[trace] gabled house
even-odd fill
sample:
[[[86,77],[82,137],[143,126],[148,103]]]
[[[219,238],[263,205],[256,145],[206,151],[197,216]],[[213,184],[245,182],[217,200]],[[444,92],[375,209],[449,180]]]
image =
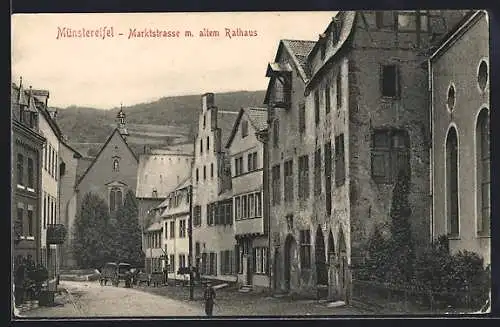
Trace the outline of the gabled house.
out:
[[[264,215],[263,204],[263,178],[264,156],[264,143],[259,140],[258,134],[267,129],[267,108],[242,108],[237,116],[226,146],[231,162],[233,214],[234,218],[234,233],[237,244],[236,260],[235,264],[237,271],[239,284],[246,287],[259,288],[269,288],[269,270],[268,221],[269,217]]]
[[[428,110],[427,73],[424,65],[429,53],[438,40],[464,16],[464,11],[342,11],[335,16],[307,54],[302,66],[307,78],[302,80],[296,61],[280,56],[267,69],[271,79],[268,90],[270,124],[271,214],[277,220],[272,225],[274,277],[275,290],[317,294],[350,301],[352,277],[356,278],[356,268],[364,262],[368,240],[376,225],[387,234],[394,183],[400,170],[409,176],[411,185],[408,196],[412,207],[411,226],[418,247],[428,244],[430,203],[429,184],[429,155],[430,133]],[[284,92],[279,90],[282,84],[276,85],[277,76],[296,77]],[[288,94],[291,87],[292,93],[290,105],[283,106],[279,98],[273,101],[272,94]]]

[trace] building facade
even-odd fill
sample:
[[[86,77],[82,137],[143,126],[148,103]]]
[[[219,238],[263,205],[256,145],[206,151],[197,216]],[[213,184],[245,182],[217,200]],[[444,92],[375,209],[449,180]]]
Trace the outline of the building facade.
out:
[[[277,221],[273,236],[276,246],[273,261],[279,266],[275,269],[278,290],[302,292],[328,290],[329,297],[349,300],[351,281],[358,265],[366,258],[367,242],[376,225],[388,233],[393,188],[399,171],[407,172],[411,179],[409,198],[412,209],[411,226],[418,245],[423,246],[429,242],[429,233],[421,233],[429,230],[430,199],[429,188],[429,154],[430,132],[428,110],[427,73],[423,65],[434,42],[464,16],[460,11],[344,11],[337,14],[307,54],[291,56],[292,60],[277,56],[276,62],[267,66],[270,79],[267,102],[270,112],[270,168],[272,172],[270,186],[275,188],[276,199],[272,199],[271,209]],[[286,95],[272,97],[273,93]]]
[[[489,119],[490,115],[489,58],[489,28],[487,11],[477,11],[467,16],[432,55],[429,61],[429,69],[431,92],[432,156],[432,193],[433,209],[431,219],[431,235],[434,240],[441,235],[448,235],[450,251],[467,250],[475,252],[483,257],[485,264],[491,264],[491,231],[490,226],[491,209],[490,134]]]
[[[225,111],[221,110],[215,105],[213,92],[202,95],[202,107],[199,115],[197,135],[195,139],[194,160],[192,175],[193,195],[193,234],[195,265],[199,270],[203,278],[216,279],[230,281],[236,281],[236,277],[234,264],[235,242],[233,227],[230,166],[229,158],[224,148],[238,112]]]
[[[242,108],[237,117],[226,147],[230,157],[231,164],[234,228],[234,233],[237,244],[235,256],[235,262],[239,285],[260,288],[269,288],[269,275],[268,216],[264,217],[263,204],[263,185],[264,143],[258,139],[258,133],[267,129],[267,108]]]
[[[81,202],[87,193],[91,192],[101,197],[107,204],[111,213],[114,213],[123,202],[127,191],[135,192],[136,188],[138,160],[134,153],[128,145],[126,141],[127,133],[125,115],[121,109],[117,116],[117,127],[111,134],[97,155],[77,182],[76,190],[77,194],[77,211],[79,211]]]
[[[11,89],[12,147],[11,201],[12,223],[12,238],[14,242],[12,257],[15,265],[19,264],[24,259],[31,258],[35,264],[41,263],[41,237],[42,211],[42,159],[45,139],[39,131],[39,112],[35,105],[32,93],[24,90],[21,79],[20,86],[12,84]]]
[[[168,194],[165,201],[166,206],[161,215],[161,222],[163,227],[162,242],[163,250],[166,257],[163,268],[167,268],[167,275],[169,280],[184,280],[189,278],[189,276],[178,274],[179,269],[189,267],[189,237],[188,233],[191,205],[191,176],[187,176],[173,191]]]
[[[65,227],[68,235],[70,235],[73,230],[77,211],[77,195],[75,192],[76,183],[78,179],[77,173],[77,169],[82,156],[80,153],[68,145],[67,141],[63,139],[60,143],[59,154],[60,158],[59,169],[60,176],[59,181],[59,203],[60,221]],[[72,253],[72,248],[71,237],[66,237],[66,240],[62,246],[60,260],[62,268],[71,268],[76,267],[76,261]]]

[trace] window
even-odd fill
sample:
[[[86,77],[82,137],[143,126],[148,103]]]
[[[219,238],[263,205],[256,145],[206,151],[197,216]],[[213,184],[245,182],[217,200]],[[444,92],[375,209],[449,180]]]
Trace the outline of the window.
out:
[[[206,166],[203,166],[203,179],[206,180]]]
[[[200,256],[201,250],[200,244],[201,243],[197,242],[195,244],[195,256],[198,257]]]
[[[114,159],[113,162],[113,170],[114,172],[118,172],[119,170],[119,163],[118,159]]]
[[[169,270],[167,270],[171,273],[175,273],[175,255],[173,254],[170,255],[169,264]]]
[[[237,220],[241,219],[240,206],[240,197],[236,197],[235,200],[235,220]]]
[[[208,266],[207,253],[203,253],[201,259],[201,274],[207,274],[209,269],[208,270]]]
[[[51,207],[50,220],[50,224],[54,224],[55,222],[55,204],[54,200],[56,200],[52,197],[50,198],[51,200]]]
[[[214,168],[213,163],[211,163],[210,168],[210,173],[212,179],[214,176]]]
[[[325,160],[324,158],[325,163],[324,172],[325,178],[326,208],[327,215],[331,215],[332,203],[331,191],[332,175],[331,177],[332,171],[332,154],[331,143],[329,140],[324,146],[324,154]]]
[[[309,159],[308,155],[304,155],[299,158],[299,165],[298,169],[299,169],[298,173],[299,177],[298,194],[300,200],[304,200],[308,198],[309,196]]]
[[[203,153],[203,139],[200,139],[200,154]]]
[[[18,154],[17,157],[17,184],[20,185],[24,185],[24,162],[24,157],[22,154]]]
[[[274,147],[277,147],[279,143],[279,120],[275,119],[273,123],[273,143]]]
[[[299,106],[299,130],[300,134],[304,134],[306,129],[306,118],[305,103],[301,102]]]
[[[180,220],[179,223],[179,237],[181,238],[185,238],[186,236],[186,220]]]
[[[186,258],[185,254],[179,254],[179,269],[187,267],[186,266]]]
[[[398,26],[398,30],[403,31],[414,31],[417,29],[416,22],[417,24],[416,16],[416,12],[412,11],[399,11],[397,17]]]
[[[284,198],[285,202],[289,202],[293,201],[293,160],[289,160],[284,163],[284,176],[285,174],[284,181]]]
[[[248,170],[249,172],[257,169],[257,152],[253,152],[253,153],[248,154],[247,160]]]
[[[262,200],[261,193],[259,192],[257,193],[255,193],[255,207],[256,207],[255,211],[255,215],[258,217],[262,217]]]
[[[311,268],[311,251],[310,234],[310,230],[301,230],[300,233],[300,256],[301,268],[303,269],[307,269]]]
[[[217,254],[213,252],[210,252],[209,257],[209,270],[208,274],[211,275],[216,276],[217,274]]]
[[[387,183],[385,184],[394,183],[400,171],[409,172],[410,167],[409,156],[409,139],[407,134],[405,131],[393,130],[375,130],[372,136],[372,156],[371,160],[372,170],[372,178],[377,183]]]
[[[28,226],[28,235],[30,236],[34,236],[34,225],[33,214],[33,210],[29,210],[31,209],[29,207],[27,212]]]
[[[206,126],[206,112],[203,116],[203,128],[207,127]]]
[[[337,109],[340,110],[342,109],[342,81],[341,70],[340,72],[341,67],[339,67],[339,70],[337,74],[336,83],[336,95]]]
[[[246,195],[242,196],[242,219],[244,219],[248,218],[248,204],[247,199],[248,201],[248,197],[249,196]]]
[[[243,174],[243,157],[237,157],[239,158],[235,158],[235,176],[237,176]]]
[[[43,227],[45,230],[47,223],[47,195],[44,191],[43,211]]]
[[[281,198],[281,192],[280,194],[281,186],[281,181],[280,179],[281,175],[280,170],[280,166],[279,164],[272,167],[272,189],[273,201],[273,205],[277,205],[280,204]]]
[[[213,226],[214,224],[215,216],[215,212],[216,208],[214,203],[212,203],[207,205],[207,225],[209,226]]]
[[[109,199],[110,207],[110,211],[114,212],[114,211],[118,210],[119,206],[123,205],[122,204],[123,199],[122,198],[122,193],[121,189],[117,188],[118,187],[113,187],[110,191],[110,196],[109,194],[110,201]]]
[[[335,137],[335,174],[336,186],[340,186],[344,184],[345,178],[345,165],[344,142],[344,136],[345,135],[341,134],[339,136]]]
[[[315,152],[314,161],[314,195],[317,195],[316,196],[321,194],[321,149],[317,149]]]
[[[196,179],[196,183],[200,182],[199,181],[199,170],[200,169],[196,168],[196,173],[195,171]]]
[[[206,145],[206,150],[208,151],[210,148],[210,140],[209,136],[207,136]]]
[[[325,94],[325,108],[326,114],[330,113],[331,109],[331,105],[330,90],[330,82],[327,82],[327,83],[324,90]]]
[[[398,66],[393,64],[389,65],[383,65],[382,67],[381,80],[382,96],[387,97],[394,98],[399,97],[399,73]]]
[[[479,66],[478,71],[478,85],[481,91],[484,91],[487,85],[488,81],[488,65],[486,61],[484,60],[482,60]]]
[[[454,109],[456,98],[454,85],[452,84],[451,84],[448,89],[447,100],[447,106],[450,111]]]
[[[244,138],[248,135],[248,121],[244,120],[243,122],[242,120],[241,131],[241,137]]]
[[[175,238],[175,221],[171,221],[170,224],[170,238],[173,239]]]
[[[315,119],[315,124],[318,125],[320,120],[320,109],[319,93],[317,89],[314,93],[314,101]]]
[[[254,262],[253,266],[254,270],[254,273],[261,274],[266,274],[268,271],[267,259],[268,253],[268,248],[264,247],[257,247],[253,249],[254,253],[253,254]]]
[[[395,24],[394,25],[394,20],[393,11],[377,11],[376,14],[376,24],[377,28],[382,29],[393,29]]]
[[[239,274],[243,274],[243,270],[244,254],[244,249],[242,244],[240,243],[237,247],[238,252],[237,253],[237,260],[238,272]]]
[[[491,196],[490,197],[491,183],[490,168],[491,164],[490,157],[490,143],[489,120],[488,111],[487,109],[483,109],[478,118],[476,129],[476,145],[477,149],[476,154],[477,176],[477,181],[478,185],[476,189],[477,195],[477,207],[478,211],[477,216],[477,228],[479,234],[490,235]]]
[[[448,134],[446,147],[447,155],[446,161],[447,197],[448,234],[451,236],[459,236],[459,219],[458,196],[458,145],[456,131],[452,128]]]
[[[164,227],[165,234],[165,238],[168,238],[168,222],[165,222]]]
[[[23,227],[24,220],[23,222],[24,218],[23,211],[24,211],[23,207],[19,207],[23,205],[20,205],[18,203],[17,214],[17,219],[18,227],[20,235],[24,235],[24,225]]]
[[[248,197],[248,217],[251,218],[255,217],[255,209],[254,194],[249,194]]]
[[[225,209],[225,224],[228,225],[232,225],[233,221],[232,212],[232,201],[228,200],[224,205]]]
[[[28,183],[27,187],[33,189],[34,189],[34,169],[33,160],[32,158],[28,158],[27,162],[28,176]]]
[[[229,275],[233,273],[234,272],[233,261],[233,251],[229,250],[224,250],[226,251],[220,251],[220,270],[222,275]]]

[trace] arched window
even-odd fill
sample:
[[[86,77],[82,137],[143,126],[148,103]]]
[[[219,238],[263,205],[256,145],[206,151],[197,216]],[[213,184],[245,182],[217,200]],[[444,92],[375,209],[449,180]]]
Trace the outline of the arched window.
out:
[[[491,207],[490,202],[490,187],[491,183],[490,174],[490,168],[489,119],[488,109],[483,109],[479,115],[476,126],[476,149],[477,185],[476,189],[477,197],[477,231],[481,234],[489,235],[490,231],[490,211]]]
[[[118,172],[119,170],[119,163],[118,159],[114,159],[113,162],[113,170],[114,172]]]
[[[446,165],[447,209],[447,228],[449,236],[459,236],[459,218],[458,195],[458,146],[457,133],[454,127],[448,133],[446,144]]]
[[[116,187],[113,187],[110,191],[110,196],[109,194],[110,200],[109,198],[110,207],[110,211],[115,211],[121,206],[123,202],[122,193],[121,189]]]

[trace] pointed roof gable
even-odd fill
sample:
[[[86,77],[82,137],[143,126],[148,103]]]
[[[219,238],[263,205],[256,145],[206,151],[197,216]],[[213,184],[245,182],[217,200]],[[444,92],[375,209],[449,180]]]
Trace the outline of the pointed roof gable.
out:
[[[119,128],[115,128],[104,144],[101,148],[99,152],[83,174],[80,177],[76,184],[78,186],[87,174],[92,168],[99,158],[101,154],[111,140],[115,134],[118,134],[121,139],[125,144],[127,149],[129,150],[133,157],[136,161],[138,163],[139,161],[137,157],[123,137],[120,133],[118,129]]]
[[[234,111],[230,111],[218,110],[217,113],[217,128],[221,128],[221,147],[224,147],[224,144],[226,144],[231,132],[235,119],[239,113],[240,112]]]
[[[267,108],[259,108],[251,107],[249,108],[241,108],[235,121],[231,132],[229,136],[225,145],[225,148],[229,148],[238,130],[241,120],[242,116],[245,115],[248,119],[255,130],[257,132],[264,130],[267,126]]]
[[[314,47],[317,41],[301,40],[296,40],[282,39],[279,43],[274,62],[268,64],[267,68],[266,77],[270,69],[276,68],[280,69],[287,68],[297,71],[298,74],[306,84],[309,80],[307,64],[307,57]],[[278,62],[284,50],[291,57],[293,65],[288,65],[284,67]],[[267,104],[269,99],[273,78],[270,78],[268,82],[268,87],[265,95],[264,104]],[[274,65],[279,65],[276,67],[272,66]]]

